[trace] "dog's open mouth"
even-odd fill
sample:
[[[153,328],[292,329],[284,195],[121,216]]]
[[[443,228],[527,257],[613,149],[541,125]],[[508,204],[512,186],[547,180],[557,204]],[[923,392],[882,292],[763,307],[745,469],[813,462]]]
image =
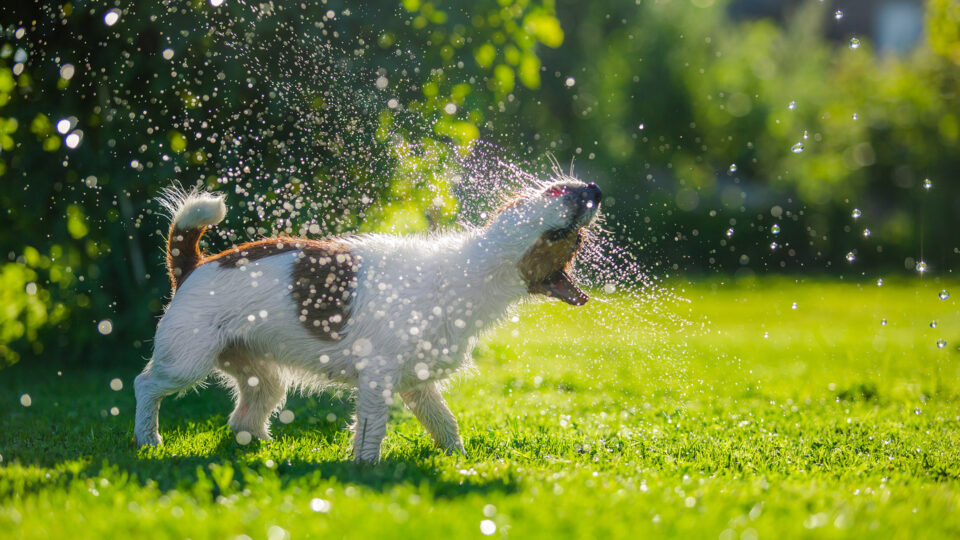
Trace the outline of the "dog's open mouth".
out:
[[[568,271],[583,241],[583,234],[579,228],[570,227],[551,231],[544,234],[524,256],[520,264],[521,274],[527,283],[529,292],[533,294],[541,294],[555,298],[572,305],[582,305],[590,299],[574,282]]]
[[[589,300],[589,296],[580,289],[569,275],[566,270],[556,272],[540,283],[535,286],[530,286],[530,293],[542,294],[559,299],[569,304],[578,306],[584,304]]]

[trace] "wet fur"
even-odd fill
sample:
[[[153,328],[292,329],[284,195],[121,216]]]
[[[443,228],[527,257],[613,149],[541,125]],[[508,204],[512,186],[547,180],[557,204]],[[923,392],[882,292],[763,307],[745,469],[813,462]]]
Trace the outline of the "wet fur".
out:
[[[503,208],[484,228],[425,236],[366,235],[325,240],[274,239],[243,245],[205,258],[195,239],[222,219],[225,211],[221,197],[197,191],[169,193],[167,206],[172,216],[168,249],[168,265],[175,293],[156,330],[153,356],[135,382],[137,405],[135,436],[139,445],[160,444],[158,413],[163,397],[190,388],[213,373],[232,391],[237,404],[228,422],[233,430],[269,440],[269,422],[292,388],[322,389],[334,385],[356,389],[355,459],[369,463],[378,460],[389,411],[397,396],[411,409],[442,450],[464,453],[458,425],[441,394],[443,382],[469,364],[471,352],[481,333],[495,325],[517,301],[534,293],[555,296],[575,305],[587,300],[568,275],[569,266],[582,241],[580,231],[594,221],[598,207],[585,211],[582,200],[568,196],[546,196],[541,188],[525,194]],[[343,323],[335,332],[316,332],[313,314]],[[305,300],[294,292],[305,275],[310,292],[322,292]],[[565,178],[564,184],[582,194],[589,186]],[[332,253],[339,266],[320,267]]]

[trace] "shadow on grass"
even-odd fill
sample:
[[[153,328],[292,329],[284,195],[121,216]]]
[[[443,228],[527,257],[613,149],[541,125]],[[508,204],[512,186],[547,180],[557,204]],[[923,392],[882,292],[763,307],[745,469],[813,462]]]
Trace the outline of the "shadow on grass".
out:
[[[213,482],[211,495],[215,497],[225,489],[243,490],[250,478],[274,475],[282,487],[317,485],[321,480],[385,491],[399,485],[420,486],[426,484],[435,497],[452,498],[479,493],[516,491],[515,485],[502,479],[446,478],[435,463],[439,453],[424,440],[416,441],[406,460],[388,456],[376,466],[357,466],[342,448],[349,447],[346,425],[354,407],[350,399],[326,394],[310,397],[291,396],[287,406],[300,420],[296,425],[283,425],[274,420],[275,441],[238,446],[225,421],[233,405],[225,390],[214,386],[176,398],[165,399],[161,411],[161,431],[166,443],[177,445],[160,450],[138,450],[131,437],[135,402],[131,385],[136,372],[128,370],[49,373],[40,368],[17,366],[4,371],[0,386],[0,453],[3,465],[44,469],[34,474],[23,473],[19,479],[4,478],[0,469],[0,497],[37,491],[55,485],[65,485],[79,478],[121,475],[141,485],[154,485],[161,491],[193,489],[227,466],[232,472],[229,488]],[[125,384],[121,391],[111,390],[110,381],[118,377]],[[30,406],[22,406],[21,397],[28,393]],[[316,453],[317,460],[304,455]],[[269,460],[274,462],[271,468],[264,464]]]

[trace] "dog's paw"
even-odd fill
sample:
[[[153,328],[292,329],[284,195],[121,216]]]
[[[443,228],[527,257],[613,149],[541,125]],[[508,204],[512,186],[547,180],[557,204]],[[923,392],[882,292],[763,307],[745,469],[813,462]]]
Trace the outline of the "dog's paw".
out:
[[[142,435],[138,434],[136,438],[137,446],[142,448],[148,446],[158,446],[162,444],[162,439],[158,432],[154,431],[154,432]]]
[[[468,457],[467,453],[462,442],[459,440],[449,446],[445,450],[445,454],[453,456],[458,456],[462,458]]]

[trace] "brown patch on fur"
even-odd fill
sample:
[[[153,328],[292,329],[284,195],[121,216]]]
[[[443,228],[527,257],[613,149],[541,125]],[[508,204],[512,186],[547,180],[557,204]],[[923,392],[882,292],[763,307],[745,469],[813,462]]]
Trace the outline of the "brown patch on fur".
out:
[[[301,256],[294,264],[292,279],[292,297],[296,303],[301,324],[320,339],[336,341],[341,338],[348,321],[351,304],[356,295],[359,258],[353,254],[342,244],[332,241],[310,241],[310,245],[301,249]]]
[[[570,267],[582,244],[582,233],[572,231],[565,236],[556,237],[556,232],[547,233],[541,236],[534,245],[523,256],[518,267],[530,294],[540,294],[559,299],[571,305],[582,305],[590,299],[574,282],[569,273]]]
[[[199,246],[199,241],[206,230],[206,226],[183,230],[177,229],[171,224],[168,236],[166,259],[166,265],[174,292],[179,287],[189,275],[201,262],[202,256]]]
[[[293,267],[291,279],[291,298],[295,303],[299,318],[304,327],[318,338],[327,341],[340,340],[349,318],[349,309],[356,292],[358,260],[343,243],[332,240],[314,240],[302,238],[279,237],[245,243],[203,259],[200,264],[216,262],[223,268],[238,268],[267,257],[293,251],[299,252]]]
[[[253,261],[286,252],[306,248],[312,243],[317,243],[319,241],[297,238],[278,237],[243,243],[216,254],[204,258],[200,264],[206,264],[212,262],[218,262],[221,267],[234,268],[246,265]]]
[[[534,289],[543,284],[545,280],[558,272],[567,272],[582,244],[582,233],[576,232],[555,240],[550,240],[550,233],[544,233],[523,256],[518,266],[519,270],[531,293],[541,292]]]
[[[299,252],[291,277],[291,298],[295,303],[300,321],[307,330],[321,340],[334,341],[341,339],[349,318],[351,303],[356,294],[359,258],[350,252],[344,243],[333,240],[315,240],[302,238],[280,237],[244,243],[208,257],[202,257],[197,243],[204,229],[192,229],[188,231],[176,231],[171,229],[168,253],[168,266],[171,270],[171,278],[177,288],[192,270],[201,265],[215,262],[224,268],[238,268],[269,256],[295,251]],[[187,249],[181,249],[173,254],[180,245],[191,246]],[[185,269],[178,273],[173,269]]]

